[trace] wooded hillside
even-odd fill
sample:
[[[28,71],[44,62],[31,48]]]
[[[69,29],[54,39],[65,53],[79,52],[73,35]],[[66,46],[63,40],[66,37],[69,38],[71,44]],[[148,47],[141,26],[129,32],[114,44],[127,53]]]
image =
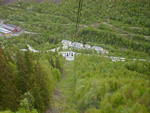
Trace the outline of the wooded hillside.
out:
[[[0,19],[4,21],[5,24],[12,24],[18,26],[23,29],[24,32],[20,35],[8,38],[0,35],[0,113],[49,113],[53,112],[66,113],[150,113],[150,0],[84,0],[80,20],[79,30],[75,36],[78,6],[79,0],[64,0],[57,4],[44,0],[43,2],[27,1],[22,1],[4,5],[0,5]],[[75,54],[75,60],[71,62],[65,60],[58,52],[63,51],[61,41],[64,40],[69,40],[73,42],[79,42],[93,46],[99,46],[108,51],[108,54],[95,53],[97,51],[87,50],[68,49],[64,51],[73,51],[79,54]],[[114,62],[109,58],[116,57],[127,59],[124,61],[118,61]],[[30,51],[27,45],[31,45],[37,52]],[[51,52],[50,50],[59,47],[60,51]],[[20,51],[23,49],[28,51]]]

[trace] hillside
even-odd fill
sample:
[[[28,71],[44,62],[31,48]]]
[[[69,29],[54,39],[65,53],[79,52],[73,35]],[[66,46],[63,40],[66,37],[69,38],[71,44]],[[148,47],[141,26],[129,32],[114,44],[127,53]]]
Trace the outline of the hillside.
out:
[[[10,23],[18,25],[22,27],[23,29],[37,33],[41,35],[34,36],[28,35],[30,36],[24,35],[11,39],[10,38],[5,46],[9,43],[12,43],[22,48],[28,43],[34,47],[38,49],[47,49],[55,46],[53,43],[57,44],[63,39],[75,40],[88,43],[95,44],[103,46],[111,51],[111,54],[118,54],[124,56],[129,55],[132,57],[138,57],[138,56],[142,58],[149,57],[150,53],[150,44],[149,46],[150,39],[150,35],[149,28],[150,24],[149,18],[150,20],[149,13],[149,1],[147,0],[142,1],[138,0],[128,1],[119,1],[121,0],[113,1],[107,1],[103,0],[95,1],[84,1],[82,14],[81,19],[81,28],[78,34],[78,38],[73,39],[72,37],[75,31],[76,16],[76,12],[78,4],[76,0],[70,1],[72,0],[67,0],[57,4],[53,4],[42,2],[43,3],[30,2],[26,2],[18,6],[17,3],[1,6],[1,10],[0,17],[6,20],[6,23]],[[19,45],[23,40],[23,44]]]
[[[16,2],[4,5],[0,5],[0,19],[4,20],[4,24],[12,24],[20,27],[24,31],[17,36],[11,37],[0,36],[0,111],[5,111],[9,113],[12,111],[18,113],[77,113],[150,113],[150,64],[150,0],[84,0],[80,19],[81,19],[78,32],[75,37],[75,33],[78,5],[78,0],[63,0],[57,4],[46,0],[42,2],[28,1]],[[63,50],[61,42],[63,40],[69,40],[73,42],[78,42],[102,48],[109,52],[106,54],[99,53],[95,51],[83,49],[69,49]],[[63,51],[73,51],[76,53],[75,60],[70,62],[65,60],[60,53]],[[113,62],[112,58],[122,58],[122,60]],[[49,51],[55,48],[59,48],[59,50],[55,52]],[[5,81],[14,81],[7,86]],[[22,53],[20,49],[26,50]],[[32,102],[29,98],[34,98]],[[31,47],[33,51],[30,50]],[[10,88],[10,90],[5,90]]]

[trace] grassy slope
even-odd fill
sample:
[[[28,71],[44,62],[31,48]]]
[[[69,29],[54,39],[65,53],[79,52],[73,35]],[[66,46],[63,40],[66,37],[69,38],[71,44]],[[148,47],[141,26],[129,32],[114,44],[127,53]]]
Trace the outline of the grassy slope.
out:
[[[62,79],[58,84],[54,100],[55,104],[54,103],[53,109],[62,113],[128,113],[149,113],[149,105],[150,93],[148,76],[150,73],[148,69],[149,64],[145,64],[141,62],[131,62],[131,61],[124,63],[120,62],[116,63],[110,62],[110,60],[106,58],[94,56],[88,56],[80,55],[82,56],[77,56],[75,61],[70,63],[71,62],[65,62],[65,71]],[[147,65],[147,67],[143,68],[142,67]]]
[[[34,47],[38,49],[44,49],[44,50],[58,46],[57,44],[63,39],[67,39],[80,41],[85,42],[90,42],[91,45],[100,45],[110,50],[110,55],[116,55],[128,57],[133,57],[148,58],[150,54],[150,40],[149,19],[150,19],[149,15],[150,5],[148,0],[140,1],[142,0],[135,0],[123,1],[119,0],[115,1],[98,0],[96,1],[90,0],[84,1],[82,14],[81,19],[81,28],[78,35],[78,38],[72,39],[75,29],[76,18],[77,6],[78,4],[76,0],[66,0],[58,4],[51,4],[43,2],[44,3],[27,2],[23,3],[18,6],[20,4],[13,4],[5,5],[0,7],[0,14],[1,18],[6,19],[6,23],[10,23],[15,24],[20,26],[24,29],[30,31],[40,33],[36,35],[22,35],[13,39],[0,39],[4,44],[5,46],[9,46],[13,44],[18,47],[24,48],[27,43],[31,44]]]

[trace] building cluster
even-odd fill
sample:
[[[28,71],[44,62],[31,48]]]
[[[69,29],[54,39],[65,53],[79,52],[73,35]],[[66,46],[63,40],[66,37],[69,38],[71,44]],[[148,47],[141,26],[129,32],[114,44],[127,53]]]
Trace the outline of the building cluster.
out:
[[[10,24],[4,24],[4,21],[2,20],[0,20],[0,35],[3,36],[8,37],[13,35],[13,34],[21,32],[23,30],[18,26],[17,26]]]
[[[82,50],[80,49],[94,50],[98,53],[104,54],[108,54],[108,51],[104,50],[102,47],[96,46],[92,46],[88,44],[85,44],[85,45],[79,42],[72,42],[68,40],[62,40],[62,45],[63,45],[62,49],[68,49],[72,48]]]
[[[67,61],[71,61],[75,60],[75,56],[78,55],[82,54],[81,53],[77,53],[72,51],[59,51],[60,49],[60,47],[55,48],[50,50],[45,51],[48,52],[56,52],[57,50],[58,54],[59,54],[63,56],[63,58],[64,56]],[[109,58],[113,61],[111,62],[125,62],[127,59],[126,58],[122,57],[109,56],[105,56],[103,57]],[[28,51],[31,51],[35,53],[39,53],[43,51],[37,50],[36,50],[31,46],[29,44],[27,45],[28,49],[29,50],[26,49],[19,49],[24,52],[30,50]],[[142,61],[146,62],[148,60],[144,59],[137,59],[133,58],[135,59],[128,59],[129,60],[138,61]],[[93,46],[94,48],[96,47],[94,46]],[[91,54],[86,54],[89,55]],[[150,62],[149,60],[148,62]]]

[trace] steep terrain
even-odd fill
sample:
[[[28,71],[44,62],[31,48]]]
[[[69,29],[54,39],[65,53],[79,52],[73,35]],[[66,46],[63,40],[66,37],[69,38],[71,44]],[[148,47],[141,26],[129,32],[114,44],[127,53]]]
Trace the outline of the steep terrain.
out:
[[[150,44],[149,46],[150,38],[150,31],[149,27],[150,23],[149,10],[150,6],[148,0],[140,1],[142,0],[123,1],[119,0],[115,1],[107,1],[103,0],[93,1],[90,0],[84,1],[83,6],[81,18],[81,23],[79,32],[77,38],[72,38],[74,34],[75,30],[76,19],[77,9],[78,3],[74,0],[61,1],[63,2],[56,4],[52,4],[43,2],[39,3],[33,2],[25,2],[19,5],[19,7],[17,3],[13,4],[5,5],[0,7],[1,12],[0,13],[0,17],[5,20],[6,23],[10,23],[15,24],[21,26],[25,30],[37,33],[40,35],[24,35],[17,37],[13,39],[2,39],[4,46],[12,43],[16,45],[16,46],[20,48],[24,48],[28,43],[35,48],[44,50],[56,47],[59,42],[63,39],[68,39],[91,44],[92,45],[99,45],[110,50],[110,55],[114,55],[126,57],[130,57],[135,58],[135,57],[144,58],[148,58],[150,54]]]
[[[0,111],[9,110],[18,113],[81,113],[150,113],[150,62],[149,64],[150,56],[150,0],[84,0],[82,10],[81,21],[79,26],[80,28],[76,36],[74,35],[75,31],[78,6],[78,0],[62,0],[59,4],[55,4],[48,1],[40,2],[31,2],[27,1],[16,3],[1,5],[0,8],[0,19],[3,19],[5,23],[14,24],[19,26],[26,32],[23,34],[12,38],[0,37],[0,64],[0,90]],[[54,52],[45,53],[45,51],[62,46],[61,41],[65,39],[79,42],[93,46],[98,46],[102,47],[109,52],[107,56],[102,54],[98,54],[88,50],[83,50],[71,49],[75,51],[81,54],[75,56],[75,60],[71,62],[66,61],[63,57]],[[39,53],[25,52],[19,53],[19,49],[31,49],[26,47],[28,44],[36,50],[43,51]],[[126,58],[126,62],[113,62],[109,57],[111,56],[123,57]],[[147,59],[144,61],[139,61],[134,59]],[[11,81],[7,86],[7,81]],[[31,97],[34,101],[29,101]],[[18,85],[19,82],[22,86]]]

